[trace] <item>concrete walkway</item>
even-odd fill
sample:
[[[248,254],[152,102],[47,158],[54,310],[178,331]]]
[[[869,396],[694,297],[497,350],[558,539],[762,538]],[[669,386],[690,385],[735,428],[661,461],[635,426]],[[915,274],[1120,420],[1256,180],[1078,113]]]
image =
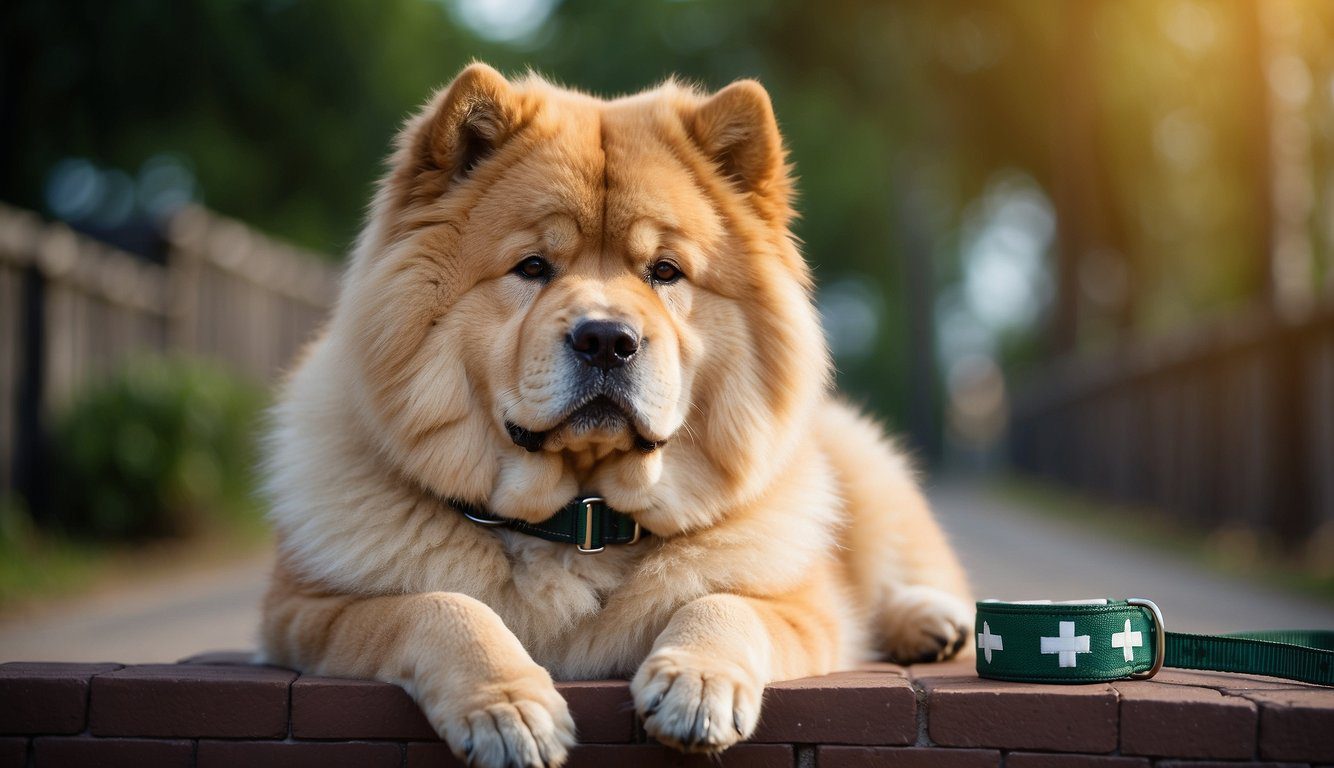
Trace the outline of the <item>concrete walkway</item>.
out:
[[[1146,596],[1158,602],[1172,630],[1207,632],[1270,628],[1334,628],[1334,606],[1219,575],[1159,551],[1099,537],[1078,524],[1028,512],[968,486],[952,485],[933,490],[932,497],[939,515],[968,568],[978,598],[1018,599]],[[39,660],[146,662],[172,661],[204,650],[254,647],[258,612],[269,565],[267,555],[167,582],[129,588],[69,603],[0,624],[0,661]]]
[[[260,604],[271,563],[271,555],[266,554],[213,569],[192,572],[178,579],[122,588],[10,619],[0,625],[0,661],[30,660],[144,662],[172,662],[203,650],[255,648]]]
[[[932,497],[937,513],[967,567],[976,597],[1009,600],[1043,599],[1064,600],[1096,597],[1144,597],[1152,600],[1162,609],[1169,631],[1212,633],[1262,629],[1334,629],[1334,605],[1225,575],[1148,545],[1136,547],[1129,537],[1108,538],[1079,523],[1032,512],[963,484],[933,488]]]

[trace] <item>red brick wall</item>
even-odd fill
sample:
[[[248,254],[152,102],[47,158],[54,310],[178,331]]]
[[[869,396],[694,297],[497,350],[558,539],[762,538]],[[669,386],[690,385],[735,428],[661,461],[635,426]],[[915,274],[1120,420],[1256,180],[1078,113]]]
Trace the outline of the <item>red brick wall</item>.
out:
[[[1167,670],[1153,681],[1071,686],[1013,684],[979,680],[968,665],[946,664],[906,669],[889,665],[774,685],[766,693],[761,725],[752,741],[729,750],[719,762],[683,756],[649,742],[635,718],[626,683],[617,681],[562,683],[559,687],[570,704],[582,742],[571,757],[570,766],[790,766],[794,768],[1005,766],[1009,768],[1207,766],[1257,762],[1270,765],[1334,765],[1334,689],[1248,676]],[[64,766],[361,766],[390,768],[457,764],[402,689],[381,683],[302,676],[286,670],[243,665],[236,654],[209,654],[174,665],[15,663],[0,665],[0,768]]]

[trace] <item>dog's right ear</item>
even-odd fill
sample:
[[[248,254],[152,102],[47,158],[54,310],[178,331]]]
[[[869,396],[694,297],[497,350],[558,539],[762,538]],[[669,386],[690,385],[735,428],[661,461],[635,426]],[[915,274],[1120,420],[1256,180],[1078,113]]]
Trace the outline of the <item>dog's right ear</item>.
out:
[[[451,182],[468,176],[488,157],[513,135],[520,122],[519,98],[508,81],[496,70],[482,63],[473,63],[463,70],[450,84],[435,95],[422,112],[410,121],[400,136],[399,151],[395,164],[394,183],[410,200],[434,199],[444,193]]]
[[[466,176],[511,135],[520,120],[517,99],[510,84],[499,72],[482,63],[474,63],[464,69],[435,101],[436,108],[426,127],[422,149],[429,153],[429,158],[440,170],[447,170],[455,177]]]

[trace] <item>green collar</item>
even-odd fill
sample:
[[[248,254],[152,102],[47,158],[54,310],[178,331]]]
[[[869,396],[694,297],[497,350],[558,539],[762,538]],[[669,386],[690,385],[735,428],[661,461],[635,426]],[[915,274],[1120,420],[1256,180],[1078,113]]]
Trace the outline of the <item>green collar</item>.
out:
[[[493,515],[483,507],[452,499],[448,502],[468,519],[482,526],[493,527],[503,526],[530,535],[550,541],[575,545],[580,553],[591,554],[602,552],[607,544],[635,544],[645,535],[651,535],[629,516],[611,509],[600,496],[575,498],[547,519],[537,524]]]
[[[982,677],[1025,682],[1078,683],[1152,677],[1162,666],[1275,676],[1324,685],[1334,685],[1334,632],[1310,630],[1241,632],[1224,635],[1202,635],[1167,632],[1160,609],[1147,599],[1133,598],[1126,600],[1093,600],[1062,603],[1046,601],[1022,602],[981,601],[976,604],[977,672]]]

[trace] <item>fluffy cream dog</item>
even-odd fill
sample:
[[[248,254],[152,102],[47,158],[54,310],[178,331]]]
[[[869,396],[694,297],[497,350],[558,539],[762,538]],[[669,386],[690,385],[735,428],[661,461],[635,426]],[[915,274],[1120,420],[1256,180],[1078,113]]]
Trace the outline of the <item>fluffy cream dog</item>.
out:
[[[405,126],[355,252],[331,323],[291,377],[276,413],[268,480],[281,554],[264,609],[263,646],[266,659],[319,674],[370,677],[403,685],[457,755],[478,765],[559,765],[576,739],[575,726],[551,678],[632,676],[633,701],[648,733],[683,750],[717,752],[754,732],[766,682],[836,671],[877,655],[907,661],[942,659],[959,651],[970,633],[971,609],[963,576],[903,460],[873,425],[830,396],[828,355],[810,298],[811,276],[790,235],[792,185],[771,103],[759,83],[741,80],[710,96],[674,83],[612,102],[557,88],[534,76],[513,83],[481,64],[469,66]],[[637,543],[614,543],[594,555],[521,529],[474,522],[543,522],[581,496],[595,493],[607,502],[571,508],[604,532],[643,531]]]

